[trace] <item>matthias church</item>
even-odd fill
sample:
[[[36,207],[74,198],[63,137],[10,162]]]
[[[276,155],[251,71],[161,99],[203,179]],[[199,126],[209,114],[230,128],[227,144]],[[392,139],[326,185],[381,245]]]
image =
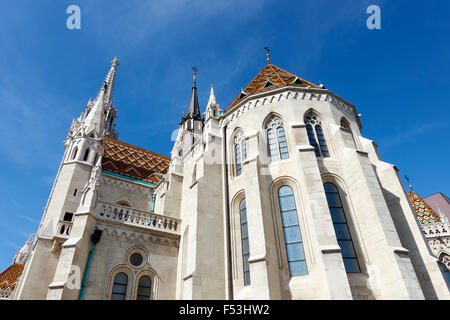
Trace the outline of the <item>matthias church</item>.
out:
[[[0,275],[0,297],[4,299],[111,300],[200,299],[450,299],[448,277],[450,265],[450,231],[446,213],[431,207],[418,194],[404,190],[396,165],[381,160],[374,141],[362,136],[362,122],[355,106],[321,85],[316,85],[272,64],[268,54],[267,63],[225,109],[216,100],[213,85],[203,113],[197,95],[197,73],[195,68],[191,96],[184,114],[180,114],[179,131],[169,156],[159,154],[120,140],[114,123],[118,109],[112,102],[119,62],[115,57],[96,98],[88,103],[80,117],[73,121],[63,146],[65,150],[38,229],[17,254],[12,265]]]

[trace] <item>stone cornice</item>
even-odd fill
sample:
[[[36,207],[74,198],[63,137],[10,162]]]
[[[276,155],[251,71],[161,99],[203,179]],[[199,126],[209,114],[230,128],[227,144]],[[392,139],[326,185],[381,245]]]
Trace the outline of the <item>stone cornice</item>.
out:
[[[241,115],[248,111],[261,105],[275,101],[288,100],[286,99],[303,100],[307,100],[326,101],[331,103],[348,116],[356,120],[361,130],[362,126],[355,106],[327,89],[305,88],[290,86],[286,86],[284,87],[278,88],[265,92],[254,94],[243,99],[222,116],[220,124],[222,127],[226,124],[231,123]]]

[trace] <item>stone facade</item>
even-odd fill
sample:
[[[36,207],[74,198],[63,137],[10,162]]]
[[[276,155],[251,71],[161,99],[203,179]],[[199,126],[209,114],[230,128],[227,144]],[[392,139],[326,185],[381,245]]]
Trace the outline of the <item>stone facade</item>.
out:
[[[118,63],[115,59],[102,90],[94,101],[89,103],[85,114],[73,123],[65,145],[66,149],[33,248],[15,292],[14,299],[88,299],[135,298],[166,299],[450,299],[450,293],[441,271],[424,238],[394,165],[381,161],[375,143],[361,135],[361,122],[354,106],[323,87],[314,85],[270,64],[265,67],[224,113],[219,107],[212,88],[204,120],[199,113],[195,79],[188,114],[184,115],[166,171],[153,170],[152,180],[142,178],[136,167],[112,173],[106,169],[107,139],[117,139],[117,133],[111,129],[116,109],[111,105],[115,74]],[[323,185],[327,183],[335,185],[351,242],[355,255],[349,258],[337,238],[337,223],[331,214],[335,211]],[[280,188],[286,186],[291,190],[289,211],[296,223],[288,225]],[[295,246],[290,246],[289,237],[294,229],[302,236]],[[90,237],[96,229],[103,231],[100,241],[94,246]],[[348,272],[348,258],[357,263],[357,272]],[[305,267],[300,276],[294,268],[296,262]],[[152,280],[149,289],[144,284],[144,276]],[[301,241],[302,254],[296,251]]]

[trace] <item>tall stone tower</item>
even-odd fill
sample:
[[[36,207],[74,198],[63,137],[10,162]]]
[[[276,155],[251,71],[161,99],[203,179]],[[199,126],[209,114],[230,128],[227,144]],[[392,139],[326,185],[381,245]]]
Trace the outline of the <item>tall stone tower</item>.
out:
[[[87,213],[93,208],[97,195],[98,176],[101,169],[100,165],[104,149],[104,140],[107,135],[117,137],[114,125],[114,118],[117,110],[112,106],[112,97],[115,79],[116,69],[119,64],[118,59],[115,58],[100,90],[94,101],[89,101],[84,112],[78,119],[73,121],[64,145],[65,151],[39,227],[33,252],[27,264],[15,296],[19,299],[39,298],[64,299],[73,299],[78,297],[66,295],[64,289],[67,285],[69,274],[80,271],[71,269],[72,265],[84,266],[86,255],[77,253],[87,250],[89,243],[89,237],[82,237],[93,232],[93,220],[89,219]],[[80,236],[70,241],[66,241],[69,234]],[[83,238],[84,242],[78,243]]]

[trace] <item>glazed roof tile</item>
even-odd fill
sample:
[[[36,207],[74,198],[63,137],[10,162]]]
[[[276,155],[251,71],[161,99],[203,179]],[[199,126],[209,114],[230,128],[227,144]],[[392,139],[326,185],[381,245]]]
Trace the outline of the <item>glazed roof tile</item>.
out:
[[[155,173],[166,173],[169,167],[170,162],[170,158],[120,141],[107,137],[106,140],[106,146],[102,161],[102,169],[131,178],[154,184],[158,183],[160,179]]]
[[[440,217],[420,196],[413,192],[408,192],[408,196],[411,203],[415,211],[417,219],[421,224],[436,223],[440,221]]]
[[[3,290],[14,290],[16,283],[18,279],[21,275],[25,266],[22,264],[14,264],[8,268],[0,274],[0,289]]]
[[[254,94],[285,86],[311,87],[316,88],[320,88],[320,87],[295,75],[276,66],[271,64],[269,64],[262,69],[256,76],[234,100],[226,110],[230,109],[239,102],[243,98]]]

